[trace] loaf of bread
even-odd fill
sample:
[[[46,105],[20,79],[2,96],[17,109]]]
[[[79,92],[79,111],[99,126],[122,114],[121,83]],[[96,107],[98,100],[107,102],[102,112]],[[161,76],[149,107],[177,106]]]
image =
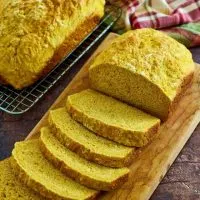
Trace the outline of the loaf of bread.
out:
[[[95,133],[86,128],[79,123],[72,119],[67,112],[66,108],[58,108],[50,111],[49,118],[49,124],[54,134],[59,141],[65,146],[72,151],[75,152],[82,157],[88,160],[105,166],[112,167],[116,167],[116,168],[125,166],[130,165],[136,155],[136,149],[124,146],[110,140],[108,140],[95,134]]]
[[[110,46],[96,57],[90,67],[89,72],[90,81],[93,88],[144,110],[158,117],[163,120],[166,120],[169,114],[176,106],[176,105],[183,93],[189,85],[192,79],[194,70],[194,64],[191,53],[183,45],[161,32],[151,29],[137,29],[139,30],[130,31],[115,39]]]
[[[104,8],[105,0],[49,0],[45,1],[31,0],[17,0],[13,1],[9,0],[2,0],[0,8],[0,77],[1,83],[13,85],[12,86],[17,89],[21,89],[32,84],[37,80],[45,75],[66,55],[95,27],[104,13]]]
[[[98,135],[102,136],[111,140],[127,146],[133,146],[140,147],[144,146],[150,142],[157,134],[160,123],[159,119],[148,114],[138,109],[128,105],[111,97],[105,95],[90,89],[88,89],[72,95],[68,96],[67,103],[67,108],[72,117],[79,122],[89,129],[93,131]]]
[[[98,193],[97,191],[88,188],[74,181],[63,174],[60,170],[56,168],[50,163],[45,159],[40,150],[39,140],[33,140],[21,142],[16,143],[14,149],[12,153],[13,158],[11,164],[13,171],[18,178],[25,184],[43,196],[55,200],[80,200],[93,199]]]
[[[77,154],[71,151],[60,143],[48,127],[43,127],[41,130],[40,142],[41,144],[41,150],[46,158],[58,168],[65,174],[69,177],[73,179],[77,182],[90,188],[107,191],[116,189],[124,184],[128,179],[129,169],[125,167],[121,168],[116,168],[106,167],[89,161],[81,157]]]

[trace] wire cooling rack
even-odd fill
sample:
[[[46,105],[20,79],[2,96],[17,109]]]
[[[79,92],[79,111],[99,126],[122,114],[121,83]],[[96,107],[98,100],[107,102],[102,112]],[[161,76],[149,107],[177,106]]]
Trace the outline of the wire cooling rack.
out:
[[[35,84],[22,90],[16,90],[11,87],[7,86],[0,85],[0,109],[10,114],[21,114],[25,112],[38,102],[47,91],[54,86],[57,81],[72,67],[89,51],[91,47],[92,47],[104,36],[117,20],[121,14],[121,10],[116,7],[111,8],[113,9],[108,8],[104,17],[101,21],[99,25],[81,42],[79,46],[64,58],[47,76]]]

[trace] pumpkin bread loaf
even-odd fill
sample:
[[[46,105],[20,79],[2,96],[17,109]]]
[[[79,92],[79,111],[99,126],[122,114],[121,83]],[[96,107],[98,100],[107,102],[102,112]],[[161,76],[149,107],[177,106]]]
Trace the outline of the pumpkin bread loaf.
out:
[[[74,181],[66,176],[46,160],[43,156],[41,150],[40,152],[39,140],[35,140],[25,141],[16,143],[14,149],[12,153],[13,159],[11,163],[13,170],[23,183],[42,195],[48,198],[55,200],[76,200],[93,199],[98,193],[97,191],[88,188]]]
[[[32,190],[27,187],[18,180],[17,179],[12,171],[10,164],[10,159],[5,160],[0,162],[0,200],[45,200],[45,198],[41,196]]]
[[[51,127],[53,133],[62,144],[72,151],[76,152],[78,154],[82,157],[88,160],[101,164],[105,166],[114,167],[123,167],[128,165],[132,162],[134,157],[135,157],[136,151],[134,148],[127,147],[106,139],[102,137],[96,135],[74,120],[70,116],[67,112],[66,108],[58,108],[50,111],[49,118],[49,123]]]
[[[157,118],[145,113],[142,111],[128,105],[117,100],[90,89],[78,93],[68,96],[67,102],[67,107],[68,111],[74,119],[81,123],[89,129],[102,136],[110,139],[117,142],[128,146],[132,146],[141,147],[147,144],[157,134],[160,123],[160,120]]]
[[[166,121],[170,112],[174,110],[178,101],[190,83],[193,76],[194,68],[194,64],[191,54],[187,48],[162,32],[151,29],[139,29],[137,30],[129,31],[113,41],[107,49],[102,52],[95,58],[90,67],[89,72],[90,81],[93,88],[106,94],[117,98],[128,103],[146,111],[159,118]]]
[[[2,0],[0,9],[1,13],[0,18],[0,79],[2,83],[12,85],[14,88],[21,89],[31,84],[48,73],[58,62],[78,45],[99,22],[104,13],[104,8],[105,0],[48,0],[44,1],[34,0],[29,1],[25,0],[17,0],[13,1],[9,0]]]
[[[81,157],[75,153],[71,151],[62,145],[54,136],[51,131],[48,127],[41,128],[41,134],[40,138],[41,144],[41,149],[46,158],[51,162],[64,173],[69,177],[82,184],[90,188],[107,191],[116,189],[122,185],[128,179],[129,169],[127,168],[112,168],[103,166],[89,161]]]

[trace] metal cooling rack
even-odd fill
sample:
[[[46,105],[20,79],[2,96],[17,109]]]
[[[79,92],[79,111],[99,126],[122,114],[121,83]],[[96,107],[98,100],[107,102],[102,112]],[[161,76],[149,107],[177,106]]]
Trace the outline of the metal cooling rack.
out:
[[[79,46],[64,58],[47,76],[35,84],[22,90],[16,90],[11,87],[7,86],[0,85],[0,109],[10,114],[21,114],[25,112],[38,102],[45,93],[56,84],[57,81],[72,67],[97,43],[108,31],[113,25],[121,15],[121,10],[116,7],[112,7],[112,9],[108,8],[104,17],[98,26],[94,29],[92,33],[87,36],[80,44]]]

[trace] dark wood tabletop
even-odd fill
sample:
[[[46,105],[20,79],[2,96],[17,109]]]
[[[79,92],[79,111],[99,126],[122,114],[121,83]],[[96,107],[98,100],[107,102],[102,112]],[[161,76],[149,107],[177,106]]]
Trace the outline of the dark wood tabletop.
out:
[[[170,169],[165,177],[156,190],[150,200],[200,200],[200,124],[194,132],[192,136],[187,143]],[[37,123],[41,119],[43,115],[63,90],[88,58],[91,52],[83,58],[77,66],[76,66],[58,82],[56,86],[47,93],[41,101],[37,103],[34,107],[24,114],[16,116],[13,116],[0,111],[0,161],[10,156],[11,152],[16,141],[24,140],[25,138]],[[195,62],[200,63],[200,48],[192,48],[191,51],[193,55]]]

